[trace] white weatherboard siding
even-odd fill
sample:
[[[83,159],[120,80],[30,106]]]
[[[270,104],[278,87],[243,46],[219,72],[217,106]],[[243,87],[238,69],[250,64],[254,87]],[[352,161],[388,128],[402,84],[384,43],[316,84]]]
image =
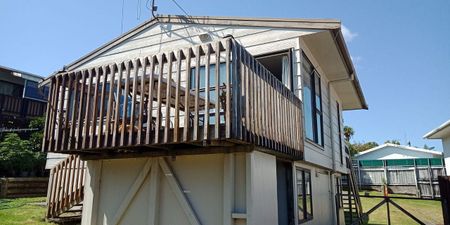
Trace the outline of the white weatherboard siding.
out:
[[[429,158],[442,157],[439,155],[437,155],[425,152],[415,151],[393,146],[387,146],[377,150],[363,154],[355,156],[354,158],[358,160],[378,160],[397,159],[401,159],[422,158]]]
[[[311,174],[312,191],[313,219],[301,224],[310,225],[314,225],[335,224],[334,219],[336,213],[334,209],[335,204],[334,195],[334,182],[330,184],[330,178],[329,171],[308,165],[298,162],[293,165],[296,167],[305,169],[310,170]],[[333,181],[335,176],[332,174]],[[295,181],[295,175],[294,178]]]
[[[446,174],[450,174],[450,136],[443,139],[442,138],[443,148],[444,158],[446,170]]]
[[[344,137],[339,137],[337,116],[336,101],[341,102],[334,89],[332,83],[330,86],[331,95],[328,90],[328,86],[329,82],[324,71],[321,70],[320,65],[310,52],[307,45],[301,41],[300,42],[301,48],[319,73],[321,80],[321,85],[323,120],[323,130],[324,146],[320,146],[308,140],[305,141],[305,161],[306,161],[328,168],[333,169],[333,153],[334,155],[335,169],[340,172],[346,173],[345,160],[343,165],[340,164],[339,139]],[[343,125],[341,120],[341,129],[343,129]]]
[[[212,37],[212,40],[218,40],[228,35],[232,35],[241,44],[252,54],[255,55],[297,47],[297,38],[302,35],[313,33],[312,31],[304,30],[291,30],[270,28],[252,27],[213,26],[207,25],[201,25],[161,24],[157,24],[127,40],[78,68],[87,68],[104,64],[147,56],[164,52],[176,49],[182,49],[192,45],[202,44],[198,36],[207,33]]]

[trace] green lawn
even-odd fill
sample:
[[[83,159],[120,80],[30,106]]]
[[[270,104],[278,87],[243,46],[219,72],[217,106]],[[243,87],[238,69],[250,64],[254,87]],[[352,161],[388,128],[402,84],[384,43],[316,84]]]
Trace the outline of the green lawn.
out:
[[[396,203],[421,220],[426,224],[443,224],[442,210],[440,201],[436,200],[420,200],[398,199],[391,199]],[[391,220],[391,224],[395,225],[399,224],[400,225],[418,224],[390,203]],[[369,225],[387,224],[387,217],[386,204],[385,204],[379,208],[375,211],[369,215]],[[383,199],[373,198],[366,198],[362,197],[361,200],[364,212],[368,211],[374,206],[379,203]],[[368,192],[372,195],[383,195],[379,192]],[[364,192],[360,192],[360,196],[364,196]],[[393,196],[405,196],[403,195],[390,195]]]
[[[6,199],[0,199],[0,220],[2,225],[16,225],[20,224],[45,225],[54,224],[52,223],[47,223],[44,218],[46,210],[45,203],[45,197],[36,197],[32,198],[28,198]]]

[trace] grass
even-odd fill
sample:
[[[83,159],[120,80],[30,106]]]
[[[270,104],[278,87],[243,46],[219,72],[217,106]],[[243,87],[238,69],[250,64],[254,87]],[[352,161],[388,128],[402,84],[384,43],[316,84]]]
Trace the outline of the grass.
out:
[[[46,205],[41,203],[45,203],[45,197],[34,197],[30,198],[3,199],[0,199],[0,220],[2,225],[16,225],[20,224],[39,225],[48,225],[54,223],[49,223],[45,221]]]
[[[426,224],[443,224],[443,220],[441,204],[440,200],[422,200],[400,199],[390,199],[399,205],[412,214],[420,220]],[[395,225],[397,224],[406,225],[413,224],[417,224],[414,220],[410,218],[394,206],[395,205],[390,204],[391,224]],[[387,217],[386,204],[385,204],[373,212],[369,216],[369,225],[376,225],[387,224]],[[382,200],[381,198],[366,198],[362,197],[361,200],[364,212],[368,211]],[[382,193],[372,191],[368,193],[371,195],[382,196]],[[406,196],[404,195],[393,194],[389,196]],[[364,196],[365,192],[360,192],[360,196]]]

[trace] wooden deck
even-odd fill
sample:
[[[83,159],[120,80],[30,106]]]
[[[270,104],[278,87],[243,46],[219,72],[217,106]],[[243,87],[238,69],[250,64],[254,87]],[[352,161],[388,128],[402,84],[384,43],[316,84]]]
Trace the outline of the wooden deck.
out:
[[[233,39],[228,38],[216,42],[146,57],[82,70],[63,72],[52,77],[44,139],[43,151],[82,154],[95,154],[107,151],[111,153],[133,149],[137,151],[160,149],[168,150],[188,146],[226,146],[249,145],[258,146],[271,151],[299,159],[303,156],[302,104],[300,100]]]

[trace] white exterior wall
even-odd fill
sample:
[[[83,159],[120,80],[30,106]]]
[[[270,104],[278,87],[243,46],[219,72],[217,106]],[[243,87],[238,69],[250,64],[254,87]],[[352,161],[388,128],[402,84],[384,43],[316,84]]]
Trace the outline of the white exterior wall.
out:
[[[354,158],[354,159],[361,160],[378,160],[397,159],[401,159],[422,158],[431,158],[440,157],[442,156],[437,156],[429,153],[410,150],[405,149],[391,146],[386,146],[386,147],[355,157]]]
[[[446,170],[446,174],[450,174],[450,136],[443,139],[442,138],[443,147],[444,159]]]
[[[299,162],[294,162],[294,168],[300,168],[310,170],[311,174],[312,202],[313,209],[312,211],[313,215],[313,219],[301,224],[310,225],[314,225],[335,224],[336,217],[335,208],[335,197],[334,199],[335,188],[334,175],[330,175],[330,171],[313,166],[309,165]],[[294,192],[298,191],[295,187]],[[294,184],[296,179],[294,175]],[[294,194],[297,196],[297,193]]]
[[[324,140],[324,148],[306,141],[305,146],[305,160],[308,164],[297,162],[295,164],[311,170],[313,186],[313,208],[314,218],[306,224],[334,224],[335,215],[334,188],[334,179],[328,175],[333,168],[333,155],[336,170],[346,173],[345,165],[340,166],[338,124],[336,110],[336,101],[341,102],[331,86],[328,91],[328,80],[318,64],[305,45],[299,41],[299,36],[312,33],[314,31],[264,28],[194,25],[182,25],[160,24],[146,30],[76,69],[86,68],[103,64],[156,54],[162,52],[201,43],[197,36],[207,32],[215,40],[230,34],[251,53],[255,55],[289,49],[294,49],[293,59],[294,85],[299,90],[296,94],[301,98],[300,47],[305,51],[321,75]],[[202,224],[277,224],[276,157],[260,152],[243,154],[223,154],[188,156],[177,156],[175,161],[166,160],[173,171],[191,207]],[[148,158],[94,161],[88,163],[89,174],[86,183],[85,209],[83,213],[83,224],[110,224],[117,220],[117,213],[144,167]],[[159,199],[157,217],[152,217],[148,209],[154,209],[155,203],[149,200],[152,194],[151,179],[147,177],[127,206],[119,224],[152,224],[150,220],[156,219],[159,224],[189,224],[186,211],[174,195],[167,180],[167,174],[160,172],[158,197]]]
[[[341,165],[339,139],[344,137],[339,135],[339,121],[341,124],[341,129],[343,129],[342,110],[341,108],[341,121],[338,120],[336,101],[341,105],[341,101],[334,90],[332,82],[329,86],[329,81],[326,76],[327,74],[322,71],[320,67],[320,63],[316,60],[309,50],[307,45],[304,42],[300,41],[301,48],[319,73],[321,80],[322,107],[323,125],[323,131],[324,145],[321,146],[306,139],[305,142],[305,161],[327,168],[334,169],[342,173],[347,173],[345,162],[344,158]],[[344,146],[344,141],[342,141],[342,151],[344,151],[343,155],[345,155]]]
[[[276,225],[278,220],[277,213],[276,157],[265,153],[255,151],[251,153],[238,153],[185,156],[179,156],[174,159],[168,158],[143,158],[89,161],[86,179],[84,208],[82,224],[156,224],[160,225],[187,224],[194,224],[192,218],[196,218],[199,224],[258,224]],[[166,162],[172,173],[169,173],[159,164],[157,160]],[[177,183],[178,191],[173,185],[174,179]],[[186,199],[186,202],[180,201],[180,197]]]

